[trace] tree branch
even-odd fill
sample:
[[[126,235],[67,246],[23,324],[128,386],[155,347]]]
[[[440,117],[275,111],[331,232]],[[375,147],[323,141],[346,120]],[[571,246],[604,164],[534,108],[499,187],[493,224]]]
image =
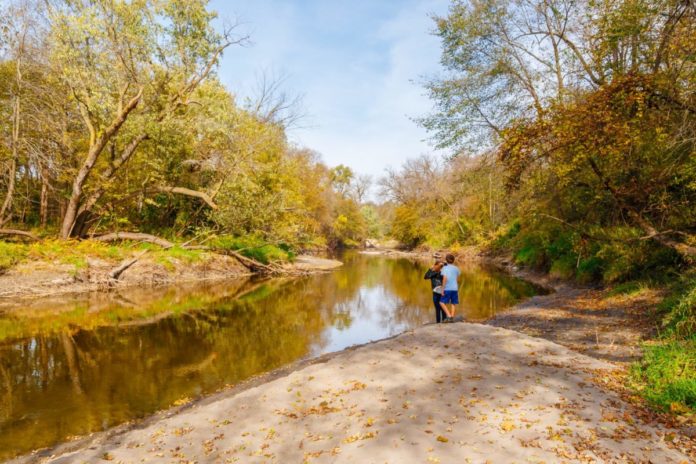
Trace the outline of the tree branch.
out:
[[[198,198],[205,202],[211,209],[217,210],[218,208],[217,204],[213,200],[207,193],[203,192],[182,187],[159,186],[154,188],[154,190],[160,192],[164,193],[177,194]]]

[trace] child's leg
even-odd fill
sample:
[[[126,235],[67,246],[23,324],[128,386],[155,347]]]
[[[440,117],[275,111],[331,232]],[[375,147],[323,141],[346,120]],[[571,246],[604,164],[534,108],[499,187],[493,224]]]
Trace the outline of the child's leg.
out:
[[[450,307],[450,316],[448,317],[454,317],[456,312],[456,306],[455,304],[451,304]]]
[[[442,309],[442,310],[447,317],[452,317],[449,312],[447,308],[447,305],[441,302],[440,301],[440,305]]]

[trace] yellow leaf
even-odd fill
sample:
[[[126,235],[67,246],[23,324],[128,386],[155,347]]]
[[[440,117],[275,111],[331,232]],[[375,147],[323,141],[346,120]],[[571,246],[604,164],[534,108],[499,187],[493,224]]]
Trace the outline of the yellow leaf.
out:
[[[516,427],[513,422],[509,420],[506,420],[501,423],[501,429],[506,432],[509,432],[515,429],[516,429]]]

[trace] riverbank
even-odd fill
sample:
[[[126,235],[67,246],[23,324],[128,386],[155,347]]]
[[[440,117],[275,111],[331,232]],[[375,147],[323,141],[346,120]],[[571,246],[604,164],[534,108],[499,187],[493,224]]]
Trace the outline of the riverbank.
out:
[[[0,267],[0,308],[24,299],[101,291],[117,288],[150,287],[184,283],[227,280],[245,277],[259,272],[254,265],[263,265],[236,253],[227,254],[201,249],[190,249],[179,246],[165,248],[148,244],[109,245],[88,241],[70,243],[48,243],[12,259],[12,249],[5,250],[4,265]],[[273,268],[274,275],[286,275],[328,271],[343,265],[339,261],[304,255],[299,255],[292,261],[276,264]]]
[[[690,442],[677,431],[658,422],[601,385],[617,371],[615,365],[573,351],[552,342],[500,328],[476,324],[429,325],[390,339],[347,350],[273,373],[216,396],[155,416],[145,421],[92,437],[88,440],[62,446],[49,457],[25,457],[16,461],[61,463],[112,460],[116,462],[385,462],[558,462],[593,462],[598,461],[683,463],[696,456]]]
[[[581,284],[574,280],[562,279],[557,275],[530,270],[503,256],[479,253],[468,248],[464,256],[458,256],[458,263],[471,261],[501,269],[509,274],[553,291],[550,295],[538,295],[505,312],[497,314],[486,323],[548,339],[583,353],[619,364],[624,368],[622,380],[616,384],[624,394],[637,400],[636,393],[655,410],[668,411],[669,419],[687,425],[689,436],[696,436],[696,389],[696,372],[693,368],[696,362],[696,340],[688,335],[689,327],[693,327],[693,308],[696,301],[696,283],[693,272],[685,271],[681,277],[668,284],[663,280],[656,282],[647,279],[609,286]],[[427,262],[433,261],[433,252],[420,250],[413,252],[378,251],[388,256],[392,255]]]
[[[476,248],[467,248],[457,255],[457,263],[475,263],[500,269],[513,276],[532,283],[549,291],[548,295],[537,295],[489,319],[486,324],[511,329],[532,336],[544,338],[599,359],[626,364],[639,359],[642,353],[642,344],[655,336],[657,330],[656,307],[664,297],[664,291],[648,288],[630,295],[616,293],[611,289],[588,285],[581,285],[515,265],[505,258],[491,256],[478,252]],[[368,251],[364,253],[404,258],[427,262],[433,259],[433,251],[410,251],[381,249]]]

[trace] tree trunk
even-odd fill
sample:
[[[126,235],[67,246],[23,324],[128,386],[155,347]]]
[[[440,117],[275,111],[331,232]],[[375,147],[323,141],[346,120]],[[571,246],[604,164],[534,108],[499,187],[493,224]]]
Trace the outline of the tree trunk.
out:
[[[10,217],[9,213],[12,203],[15,189],[18,155],[19,134],[20,120],[20,98],[17,94],[13,103],[12,128],[11,144],[12,148],[12,158],[10,164],[9,176],[6,196],[1,208],[0,209],[0,227],[8,221]]]
[[[48,179],[48,170],[44,168],[41,175],[42,181],[40,196],[40,223],[42,228],[46,226],[48,213],[48,186],[49,188]]]
[[[60,339],[64,350],[66,362],[69,374],[75,393],[79,395],[83,395],[84,391],[81,384],[79,364],[78,362],[76,350],[74,343],[75,343],[71,335],[66,333],[60,333]]]
[[[140,143],[148,138],[148,134],[142,133],[129,143],[118,158],[117,158],[105,169],[100,178],[100,185],[94,191],[80,206],[77,213],[76,222],[80,222],[82,216],[91,212],[92,208],[101,198],[106,191],[108,183],[111,181],[116,172],[122,165],[126,163],[135,152]],[[73,233],[73,235],[80,236],[84,235],[85,229],[78,232]],[[82,224],[84,225],[85,222],[83,217]]]
[[[111,138],[116,135],[121,127],[127,119],[129,114],[136,108],[142,96],[143,89],[141,88],[137,94],[127,104],[124,108],[120,110],[110,125],[104,131],[101,135],[93,139],[93,143],[91,143],[86,157],[73,182],[71,195],[64,215],[60,233],[61,238],[66,239],[71,236],[77,216],[85,183],[90,175],[99,156]],[[88,125],[92,123],[88,121]]]

